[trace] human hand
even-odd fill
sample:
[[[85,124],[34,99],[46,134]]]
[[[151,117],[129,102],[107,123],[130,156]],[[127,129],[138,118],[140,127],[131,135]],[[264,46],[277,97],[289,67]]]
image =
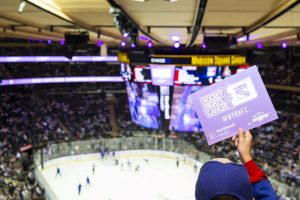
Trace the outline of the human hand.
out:
[[[253,159],[251,154],[252,144],[252,140],[253,138],[249,130],[244,133],[243,129],[239,128],[238,131],[238,135],[233,137],[232,139],[235,145],[236,146],[240,156],[242,163],[245,163]]]

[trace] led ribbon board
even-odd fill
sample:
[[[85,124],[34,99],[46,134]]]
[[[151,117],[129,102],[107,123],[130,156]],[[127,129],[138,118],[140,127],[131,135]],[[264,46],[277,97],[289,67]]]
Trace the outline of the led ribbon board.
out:
[[[38,84],[57,83],[69,83],[88,82],[124,82],[123,78],[120,76],[90,76],[86,77],[58,77],[38,78],[30,78],[10,79],[4,79],[0,84],[0,86],[19,85]]]
[[[0,63],[9,63],[28,62],[118,62],[118,57],[114,56],[74,56],[70,59],[64,56],[0,56]]]
[[[235,66],[246,65],[247,61],[245,56],[235,55],[191,55],[187,56],[177,55],[155,55],[157,56],[149,57],[149,63],[154,64],[166,64],[181,65],[200,66],[198,67],[209,66]]]

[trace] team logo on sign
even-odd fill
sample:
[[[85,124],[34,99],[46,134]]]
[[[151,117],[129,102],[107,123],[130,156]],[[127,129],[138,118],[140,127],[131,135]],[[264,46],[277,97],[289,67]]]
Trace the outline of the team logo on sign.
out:
[[[249,91],[246,83],[243,84],[239,86],[234,88],[234,90],[238,98],[240,99],[248,97],[250,94],[250,92]]]

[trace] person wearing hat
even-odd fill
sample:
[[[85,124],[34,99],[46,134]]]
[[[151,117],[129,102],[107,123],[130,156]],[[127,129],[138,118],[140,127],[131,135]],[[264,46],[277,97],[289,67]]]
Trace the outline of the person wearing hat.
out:
[[[254,161],[251,152],[252,136],[249,131],[244,132],[241,128],[238,131],[238,135],[232,138],[239,153],[243,165],[231,162],[230,160],[224,158],[214,159],[205,163],[202,167],[200,171],[196,185],[195,194],[196,200],[270,200],[274,200],[278,199],[276,193],[266,175],[258,167]]]

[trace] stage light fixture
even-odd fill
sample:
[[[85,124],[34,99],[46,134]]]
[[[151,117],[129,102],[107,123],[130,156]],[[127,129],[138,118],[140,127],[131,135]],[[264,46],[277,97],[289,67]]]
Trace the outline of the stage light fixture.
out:
[[[101,40],[97,40],[97,43],[96,43],[98,47],[101,47],[103,45],[103,41]]]
[[[153,42],[152,41],[148,41],[147,46],[148,48],[152,48],[153,46]]]
[[[285,42],[282,42],[281,45],[282,48],[287,48],[288,46],[289,45]]]
[[[139,36],[139,39],[142,40],[146,41],[150,39],[149,38],[145,36]]]
[[[51,39],[48,39],[47,42],[49,45],[53,42],[52,41]]]
[[[173,45],[175,48],[179,48],[180,47],[180,43],[177,41],[176,40],[173,44]]]
[[[125,47],[126,46],[126,42],[125,41],[121,41],[120,45],[121,47]]]
[[[174,36],[171,36],[172,41],[179,41],[180,39],[180,37],[176,35],[172,35]]]
[[[207,48],[205,43],[203,42],[201,46],[203,48],[201,49],[206,49]]]
[[[257,49],[262,49],[263,47],[263,43],[262,42],[258,42],[256,45]]]
[[[136,46],[136,44],[132,43],[131,46],[133,48],[137,47]]]
[[[59,41],[60,45],[64,45],[65,44],[65,40],[63,39],[62,39]]]
[[[240,36],[237,40],[238,42],[242,42],[247,41],[247,37],[245,36],[241,37]]]
[[[24,9],[26,5],[26,1],[22,0],[19,5],[18,7],[18,11],[19,13],[23,13]]]
[[[129,36],[129,33],[125,32],[124,34],[123,32],[123,37],[126,38]]]

